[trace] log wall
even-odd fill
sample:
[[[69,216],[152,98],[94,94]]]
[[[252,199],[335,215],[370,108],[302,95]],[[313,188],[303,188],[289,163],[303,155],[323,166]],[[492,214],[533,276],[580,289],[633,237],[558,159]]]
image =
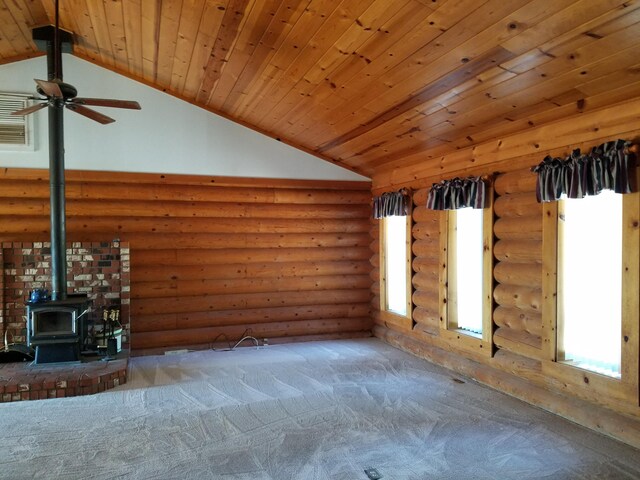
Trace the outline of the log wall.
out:
[[[249,328],[252,335],[270,340],[337,338],[370,334],[370,184],[365,182],[302,181],[69,171],[67,175],[67,241],[109,241],[115,238],[131,243],[131,345],[134,353],[208,345],[215,340],[237,339]],[[49,237],[49,188],[47,171],[7,169],[0,174],[0,241],[46,241]]]
[[[374,312],[374,334],[393,345],[472,377],[481,382],[633,445],[640,447],[639,378],[627,378],[624,385],[616,386],[614,381],[596,374],[560,366],[549,356],[555,341],[549,312],[555,308],[552,298],[545,300],[543,296],[543,218],[547,212],[536,202],[535,189],[536,176],[529,170],[547,155],[559,156],[570,153],[575,147],[586,150],[607,140],[622,138],[639,141],[640,133],[635,119],[640,118],[640,100],[636,99],[615,107],[610,107],[585,117],[568,119],[490,142],[437,159],[426,159],[420,164],[390,166],[388,170],[379,170],[373,178],[373,194],[405,187],[411,187],[414,193],[413,262],[413,328],[410,332],[380,319]],[[426,195],[431,184],[446,177],[495,174],[494,230],[493,349],[492,355],[483,355],[456,342],[441,328],[438,282],[442,262],[439,249],[440,235],[439,212],[426,210]],[[625,341],[639,343],[636,333],[626,337]],[[374,295],[378,283],[374,263]],[[622,113],[616,117],[612,116],[615,110]]]

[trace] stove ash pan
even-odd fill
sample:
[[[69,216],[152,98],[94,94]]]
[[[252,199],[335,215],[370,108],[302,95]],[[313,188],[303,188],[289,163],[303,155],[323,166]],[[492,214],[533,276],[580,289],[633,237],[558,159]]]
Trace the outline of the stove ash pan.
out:
[[[80,361],[80,348],[82,341],[83,325],[82,318],[86,310],[86,304],[70,303],[65,301],[59,302],[54,301],[35,304],[27,304],[27,344],[36,350],[35,363],[48,363],[76,361]]]

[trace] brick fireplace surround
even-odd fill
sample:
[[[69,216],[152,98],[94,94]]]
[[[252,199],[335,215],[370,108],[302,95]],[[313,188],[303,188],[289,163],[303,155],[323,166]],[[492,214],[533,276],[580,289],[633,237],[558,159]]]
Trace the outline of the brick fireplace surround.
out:
[[[92,310],[88,315],[89,325],[101,325],[102,308],[115,307],[120,308],[120,321],[123,327],[122,344],[123,350],[128,349],[129,340],[130,292],[130,252],[128,243],[116,240],[102,243],[77,242],[67,246],[67,283],[69,292],[86,293],[92,304]],[[93,361],[66,365],[32,365],[27,362],[0,364],[0,402],[41,399],[92,394],[100,392],[126,382],[127,358],[121,358],[110,362]],[[50,246],[49,242],[19,243],[3,242],[0,251],[0,263],[2,270],[0,277],[0,322],[1,332],[9,330],[9,341],[23,343],[25,339],[26,319],[25,305],[31,290],[38,288],[48,288],[50,280]]]

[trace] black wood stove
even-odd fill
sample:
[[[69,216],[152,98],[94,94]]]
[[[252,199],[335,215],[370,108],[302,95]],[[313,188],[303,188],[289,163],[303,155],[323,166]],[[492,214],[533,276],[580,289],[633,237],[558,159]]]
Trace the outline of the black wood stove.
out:
[[[85,316],[91,306],[85,294],[78,295],[70,294],[65,299],[45,302],[27,303],[27,345],[35,349],[35,364],[58,362],[75,362],[80,361],[80,351],[86,337]]]

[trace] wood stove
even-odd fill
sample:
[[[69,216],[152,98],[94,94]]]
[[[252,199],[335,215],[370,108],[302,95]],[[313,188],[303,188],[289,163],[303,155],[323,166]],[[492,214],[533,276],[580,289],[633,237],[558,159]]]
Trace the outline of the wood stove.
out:
[[[84,317],[90,306],[86,296],[69,295],[67,299],[37,303],[27,303],[27,344],[35,350],[35,364],[80,361],[80,350],[85,338]]]

